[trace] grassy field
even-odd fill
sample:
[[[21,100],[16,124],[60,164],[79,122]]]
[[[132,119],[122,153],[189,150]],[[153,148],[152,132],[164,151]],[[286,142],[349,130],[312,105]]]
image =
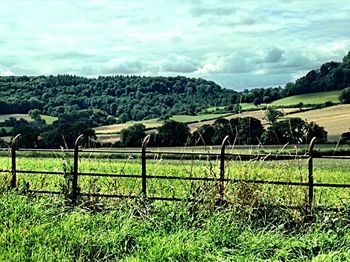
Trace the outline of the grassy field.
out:
[[[298,105],[299,103],[303,103],[304,105],[311,104],[322,104],[326,102],[340,103],[338,97],[340,93],[340,91],[330,91],[328,92],[324,92],[314,93],[299,95],[292,96],[277,100],[271,103],[272,105],[281,106],[285,106]]]
[[[307,188],[238,184],[226,185],[226,199],[232,203],[225,207],[215,207],[213,199],[217,194],[216,182],[186,182],[159,180],[148,183],[148,194],[154,195],[185,197],[191,195],[208,202],[146,202],[141,199],[131,200],[80,199],[78,205],[74,208],[67,203],[63,197],[22,195],[17,192],[6,192],[9,174],[1,174],[0,213],[0,261],[267,261],[343,261],[349,258],[350,252],[349,242],[350,238],[349,218],[347,213],[317,212],[311,217],[303,211],[273,208],[263,209],[255,209],[261,204],[275,203],[294,204],[304,204]],[[297,160],[277,162],[256,161],[248,162],[228,162],[226,168],[228,177],[296,181],[305,181],[307,176],[306,162]],[[192,161],[167,161],[159,159],[148,160],[148,174],[190,176],[218,176],[218,160],[209,161],[205,159]],[[140,182],[129,178],[119,179],[79,177],[79,185],[82,192],[139,194],[141,187]],[[118,173],[131,174],[140,172],[140,159],[126,157],[125,160],[99,159],[90,156],[80,160],[80,168],[82,172]],[[350,183],[349,160],[315,160],[315,182]],[[59,154],[50,159],[42,158],[19,157],[18,169],[51,170],[62,170],[71,166],[70,158]],[[63,177],[42,175],[18,175],[19,188],[24,189],[29,182],[32,188],[59,190],[63,188],[66,182]],[[348,191],[343,189],[321,190],[316,189],[315,203],[336,206],[346,206],[350,203]],[[0,169],[8,169],[11,163],[7,157],[0,157]]]
[[[226,161],[226,177],[244,179],[264,179],[278,181],[287,181],[296,182],[307,181],[307,169],[306,160],[296,160],[287,161]],[[153,159],[147,160],[147,173],[151,175],[176,176],[219,177],[219,166],[218,159],[207,159],[204,155],[191,161],[187,160],[167,160],[155,155]],[[302,205],[308,188],[266,185],[242,185],[234,183],[226,185],[227,199],[233,203],[241,200],[236,199],[238,191],[244,186],[259,193],[254,200],[258,204],[269,204]],[[190,194],[198,194],[198,198],[205,197],[214,198],[217,192],[216,182],[199,182],[153,179],[148,182],[148,193],[154,196],[188,198]],[[96,158],[92,155],[82,157],[80,163],[80,172],[91,172],[125,174],[141,174],[140,158],[126,154],[124,159],[106,159]],[[139,194],[141,189],[141,183],[140,179],[127,178],[81,177],[78,182],[82,192],[96,193]],[[350,175],[346,175],[350,166],[350,160],[335,160],[315,159],[315,168],[314,172],[315,182],[330,183],[350,183]],[[28,157],[23,155],[18,157],[17,166],[18,170],[35,170],[40,171],[44,170],[59,171],[70,170],[72,166],[72,157],[64,156],[59,154],[52,158]],[[23,186],[29,183],[31,189],[41,190],[42,189],[60,191],[66,182],[63,176],[36,175],[28,175],[18,174],[18,183]],[[339,189],[317,189],[315,200],[318,204],[336,206],[346,204],[350,204],[348,194],[349,190]],[[0,169],[9,170],[11,162],[9,157],[0,157]],[[5,174],[1,183],[5,184],[9,176]]]
[[[31,121],[33,121],[29,116],[28,114],[5,114],[1,115],[0,113],[0,122],[2,122],[12,117],[16,118],[18,121],[21,117],[22,118],[30,122]],[[47,124],[52,124],[56,119],[57,121],[57,117],[54,117],[46,115],[41,115],[42,119],[44,119],[45,120]]]
[[[99,134],[105,134],[118,133],[123,129],[127,128],[135,124],[143,124],[147,127],[145,128],[151,129],[156,128],[160,126],[165,122],[163,121],[159,121],[156,119],[149,119],[151,120],[135,121],[130,121],[126,123],[106,126],[103,126],[95,128],[96,133]],[[230,115],[228,114],[201,114],[197,115],[193,115],[195,116],[187,115],[175,115],[170,118],[172,119],[179,122],[186,123],[197,122],[205,120],[215,119],[220,117]]]
[[[338,141],[342,133],[350,131],[350,104],[338,105],[330,107],[319,109],[298,113],[288,115],[288,117],[299,117],[309,122],[313,121],[321,126],[325,127],[325,129],[328,133],[328,141]]]
[[[265,118],[265,110],[260,109],[260,110],[251,111],[243,112],[239,114],[233,114],[225,117],[223,118],[230,119],[241,117],[253,117],[258,119],[262,121],[263,125],[264,124],[266,123]],[[192,132],[196,130],[200,127],[207,124],[211,125],[214,123],[215,119],[211,119],[213,120],[202,121],[197,123],[193,123],[188,125]],[[299,109],[297,108],[288,108],[284,109],[280,109],[280,111],[284,112],[285,114],[299,111]]]
[[[240,103],[240,105],[243,111],[244,110],[253,109],[253,108],[258,109],[258,108],[256,105],[255,107],[253,103]],[[219,107],[210,107],[205,110],[208,112],[213,112],[217,110],[221,110],[225,108],[225,106],[221,106]]]
[[[129,127],[137,123],[144,124],[147,129],[151,130],[161,126],[165,121],[157,121],[157,119],[149,119],[151,120],[135,121],[131,121],[126,123],[120,124],[111,125],[94,128],[98,138],[98,141],[105,143],[114,143],[120,140],[120,134],[119,134],[121,130]],[[197,122],[201,125],[199,121],[207,122],[204,120],[211,121],[210,119],[214,119],[225,116],[230,114],[200,114],[195,116],[185,115],[174,115],[171,119],[179,122],[188,123]]]

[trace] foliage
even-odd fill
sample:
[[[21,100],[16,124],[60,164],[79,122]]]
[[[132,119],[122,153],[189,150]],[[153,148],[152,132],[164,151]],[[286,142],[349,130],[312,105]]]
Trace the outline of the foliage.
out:
[[[33,109],[39,110],[44,114],[55,116],[83,112],[91,115],[90,119],[95,126],[106,124],[117,117],[122,122],[155,118],[168,114],[187,114],[192,115],[210,106],[222,106],[230,103],[231,95],[235,91],[223,89],[213,82],[200,79],[181,77],[149,77],[127,76],[113,76],[93,78],[89,78],[67,75],[59,75],[55,76],[18,76],[0,77],[0,110],[1,114],[26,113]]]
[[[348,87],[344,89],[340,92],[339,99],[341,103],[346,104],[350,103],[350,87]]]
[[[29,122],[23,119],[16,120],[15,118],[10,118],[3,123],[7,126],[13,127],[9,134],[9,135],[14,136],[21,133],[21,137],[19,141],[19,146],[26,148],[55,148],[66,147],[71,148],[74,146],[75,140],[80,134],[83,134],[85,138],[81,145],[87,145],[90,139],[96,139],[95,131],[89,127],[87,122],[64,115],[55,121],[53,125],[46,125],[45,121],[38,115],[33,122]]]
[[[33,109],[29,111],[28,114],[33,120],[37,120],[41,119],[40,113],[41,115],[41,113],[39,109]]]
[[[323,143],[327,141],[327,133],[324,128],[312,122],[310,124],[306,122],[300,118],[291,118],[278,121],[271,125],[264,133],[262,137],[263,144],[288,144],[286,143],[297,144],[306,143],[310,141],[312,137],[316,137],[318,143]]]
[[[217,119],[212,125],[205,125],[201,127],[193,133],[191,141],[195,145],[217,145],[221,144],[224,137],[228,135],[230,139],[231,143],[240,144],[256,144],[260,143],[260,138],[264,130],[260,120],[252,117],[246,117],[242,118],[234,118],[230,120],[222,118]]]
[[[316,142],[319,143],[326,143],[327,141],[327,131],[325,131],[324,127],[322,127],[317,124],[313,122],[307,124],[307,128],[306,143],[309,143],[313,137],[315,137],[317,138]]]
[[[273,107],[270,106],[266,109],[265,114],[265,118],[269,124],[270,123],[272,125],[278,121],[278,120],[284,116],[283,112],[280,111]]]
[[[340,139],[339,142],[339,143],[346,144],[350,144],[350,132],[346,132],[342,134]]]
[[[298,79],[293,83],[291,82],[286,84],[284,88],[280,87],[261,88],[257,88],[250,90],[244,90],[244,91],[234,95],[232,103],[243,102],[251,103],[254,101],[258,102],[263,97],[263,102],[267,103],[279,99],[291,96],[312,93],[324,92],[326,91],[341,90],[350,85],[350,51],[343,59],[341,63],[332,61],[321,65],[320,69],[312,70],[302,77]]]
[[[63,123],[55,128],[41,134],[42,140],[40,146],[46,148],[61,148],[59,147],[68,148],[73,148],[76,140],[79,135],[84,135],[84,139],[80,144],[84,146],[89,145],[89,141],[92,139],[96,139],[95,131],[87,126],[86,122],[80,121],[75,122],[69,122]]]
[[[157,128],[157,133],[152,135],[150,142],[150,145],[165,146],[182,146],[186,144],[187,144],[188,140],[190,137],[190,130],[187,125],[187,124],[179,122],[172,120],[167,120],[162,126]]]
[[[120,135],[120,141],[122,146],[128,146],[132,147],[137,146],[141,146],[142,142],[142,141],[146,135],[145,130],[145,126],[142,124],[136,124],[134,125],[129,127],[125,129],[122,129]]]
[[[8,143],[5,142],[5,141],[0,138],[0,148],[7,148],[8,147]]]

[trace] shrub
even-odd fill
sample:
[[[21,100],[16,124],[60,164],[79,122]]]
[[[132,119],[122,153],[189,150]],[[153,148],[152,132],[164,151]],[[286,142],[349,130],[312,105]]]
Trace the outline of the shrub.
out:
[[[344,89],[340,92],[339,98],[340,102],[344,104],[350,103],[350,87],[348,87]]]

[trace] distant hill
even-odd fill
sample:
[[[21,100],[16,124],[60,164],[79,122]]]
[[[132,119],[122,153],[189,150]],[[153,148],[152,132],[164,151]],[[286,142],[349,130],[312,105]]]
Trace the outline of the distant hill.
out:
[[[288,83],[285,88],[285,96],[326,91],[340,90],[346,87],[350,86],[350,51],[343,59],[341,63],[332,61],[324,64],[318,69],[312,70],[302,77],[295,81],[295,83]]]
[[[249,103],[269,103],[276,100],[287,97],[297,95],[321,92],[340,90],[350,86],[350,52],[343,58],[342,62],[335,62],[333,61],[325,63],[318,69],[312,70],[302,77],[293,82],[287,83],[285,87],[256,88],[251,90],[246,90],[234,95],[233,102],[238,103],[242,102]]]
[[[327,103],[325,102],[330,102],[333,104],[339,104],[340,102],[338,98],[341,91],[337,90],[338,91],[317,92],[291,96],[277,100],[271,103],[273,105],[281,107],[282,106],[297,106],[301,103],[304,105],[321,105]]]
[[[60,75],[56,76],[18,76],[0,77],[0,114],[28,113],[31,109],[39,109],[44,115],[57,116],[71,112],[89,114],[92,119],[102,119],[106,121],[94,121],[98,123],[114,123],[116,118],[121,122],[155,118],[172,114],[186,114],[191,115],[211,106],[221,106],[230,104],[234,91],[225,89],[213,82],[200,79],[181,77],[156,77],[122,76],[99,77],[93,79],[69,75]]]

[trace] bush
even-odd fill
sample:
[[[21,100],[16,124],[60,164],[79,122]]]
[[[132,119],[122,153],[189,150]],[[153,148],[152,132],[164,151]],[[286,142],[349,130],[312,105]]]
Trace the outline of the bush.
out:
[[[346,144],[350,143],[350,132],[346,132],[342,134],[340,139],[339,143]]]
[[[290,143],[294,144],[309,143],[312,138],[316,137],[318,143],[325,143],[327,140],[327,133],[324,128],[312,122],[310,124],[299,118],[291,118],[276,122],[269,127],[262,135],[262,140],[264,144],[285,144]]]
[[[344,89],[340,92],[339,98],[340,102],[344,104],[350,103],[350,87],[348,87]]]
[[[140,146],[142,143],[142,141],[146,135],[145,132],[145,126],[142,124],[136,124],[134,125],[129,127],[125,129],[122,129],[120,135],[120,144],[123,146],[129,146],[133,147],[136,146]]]

